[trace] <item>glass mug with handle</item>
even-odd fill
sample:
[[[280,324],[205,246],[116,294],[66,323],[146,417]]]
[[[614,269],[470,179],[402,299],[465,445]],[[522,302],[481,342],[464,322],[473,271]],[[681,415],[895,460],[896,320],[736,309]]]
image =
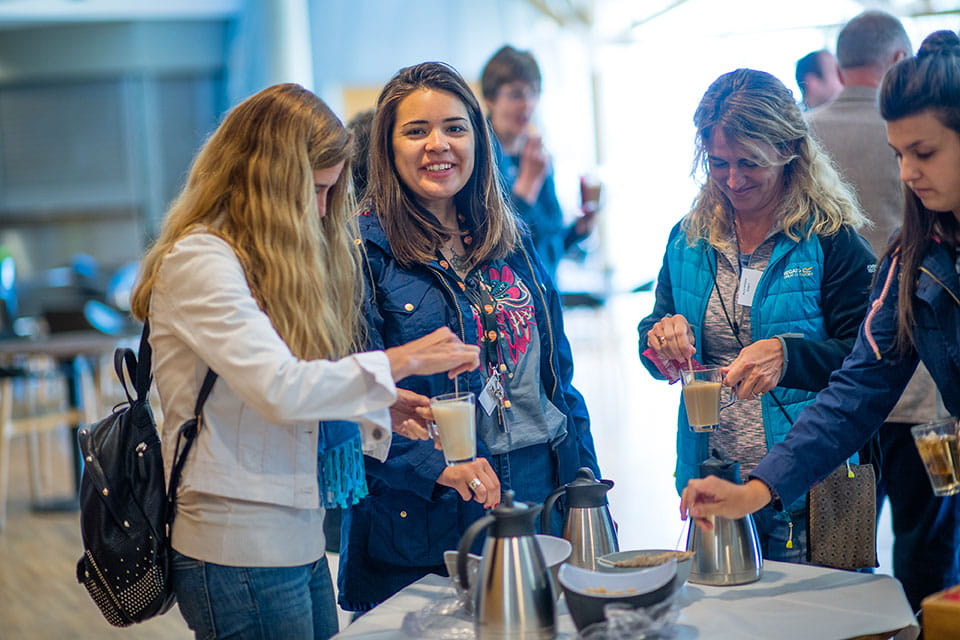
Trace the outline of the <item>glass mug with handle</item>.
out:
[[[475,394],[471,392],[454,392],[431,397],[430,402],[434,424],[440,440],[447,466],[471,462],[476,458],[476,433]]]
[[[682,391],[683,399],[687,414],[688,421],[691,431],[699,433],[712,432],[718,428],[720,411],[734,404],[737,399],[732,389],[723,386],[723,374],[719,367],[708,367],[694,370],[688,369],[681,371]],[[721,400],[724,393],[729,394],[729,399],[725,401]]]
[[[934,495],[939,496],[949,496],[960,492],[960,450],[958,450],[958,424],[956,418],[950,417],[914,426],[911,429],[915,444],[926,469]]]

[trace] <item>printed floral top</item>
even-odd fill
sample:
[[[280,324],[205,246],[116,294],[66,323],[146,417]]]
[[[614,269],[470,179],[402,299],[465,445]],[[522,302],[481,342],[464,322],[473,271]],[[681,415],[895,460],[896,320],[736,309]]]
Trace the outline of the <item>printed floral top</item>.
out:
[[[549,400],[539,371],[540,347],[533,301],[530,289],[504,261],[480,264],[464,280],[481,340],[482,369],[485,385],[478,399],[478,432],[493,454],[500,454],[531,445],[554,442],[566,436],[566,417]]]

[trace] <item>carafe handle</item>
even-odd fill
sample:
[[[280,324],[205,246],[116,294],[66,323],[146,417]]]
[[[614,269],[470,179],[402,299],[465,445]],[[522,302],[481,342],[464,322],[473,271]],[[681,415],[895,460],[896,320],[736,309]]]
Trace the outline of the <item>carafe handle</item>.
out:
[[[551,515],[554,504],[561,494],[566,491],[566,485],[563,485],[551,492],[544,502],[541,514],[541,533],[551,535]]]
[[[468,580],[468,555],[470,550],[477,535],[484,529],[494,522],[495,519],[493,515],[487,515],[473,522],[463,534],[458,548],[457,565],[458,579],[464,590],[469,590],[470,586]]]

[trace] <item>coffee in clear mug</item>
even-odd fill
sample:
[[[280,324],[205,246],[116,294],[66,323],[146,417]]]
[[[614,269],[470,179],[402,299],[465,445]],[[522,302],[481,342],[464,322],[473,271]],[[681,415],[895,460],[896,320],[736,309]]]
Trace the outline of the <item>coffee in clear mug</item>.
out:
[[[682,370],[681,375],[683,399],[690,429],[695,432],[712,432],[717,429],[719,422],[720,410],[730,406],[736,401],[736,397],[728,389],[731,399],[727,402],[722,404],[722,396],[724,392],[723,381],[723,375],[720,369],[716,367],[710,367],[697,370]]]

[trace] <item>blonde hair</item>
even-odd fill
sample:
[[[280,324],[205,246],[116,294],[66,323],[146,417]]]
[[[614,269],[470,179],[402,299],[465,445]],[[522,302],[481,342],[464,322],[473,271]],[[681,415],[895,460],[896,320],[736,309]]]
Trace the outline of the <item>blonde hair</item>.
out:
[[[816,235],[833,235],[845,224],[857,229],[869,224],[860,208],[854,191],[840,177],[827,155],[810,135],[807,125],[790,91],[775,77],[767,73],[749,69],[739,69],[721,76],[710,85],[695,112],[694,121],[697,131],[697,145],[693,173],[704,172],[703,183],[690,211],[681,223],[691,246],[703,240],[722,251],[730,249],[730,239],[734,233],[734,210],[728,199],[709,177],[708,150],[713,133],[722,131],[726,138],[751,150],[751,159],[762,167],[783,166],[783,196],[778,209],[778,216],[786,235],[794,241]],[[774,155],[764,152],[768,145],[775,150]]]
[[[231,246],[243,268],[252,295],[294,355],[302,359],[335,358],[349,354],[359,343],[362,280],[359,276],[360,249],[354,241],[358,236],[350,178],[351,135],[324,102],[297,84],[281,84],[264,89],[235,107],[199,151],[190,170],[186,186],[169,210],[160,235],[145,256],[131,306],[134,316],[144,321],[149,314],[150,298],[162,261],[176,243],[190,233],[201,230],[216,234]],[[325,218],[319,218],[312,171],[336,166],[345,163],[339,178],[329,191]]]

